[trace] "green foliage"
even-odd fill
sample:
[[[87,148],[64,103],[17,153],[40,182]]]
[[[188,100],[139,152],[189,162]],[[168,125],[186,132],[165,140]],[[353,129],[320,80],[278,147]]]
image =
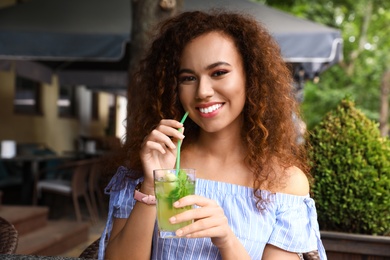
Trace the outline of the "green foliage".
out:
[[[323,81],[318,82],[320,83],[315,84],[311,82],[306,83],[305,88],[304,101],[301,105],[301,109],[303,114],[304,121],[305,121],[309,130],[319,123],[329,110],[336,108],[339,103],[344,97],[348,95],[354,97],[354,93],[345,88],[327,88],[323,83]],[[334,70],[334,67],[330,69],[330,70]],[[315,105],[313,110],[313,104]],[[331,72],[327,71],[326,73]]]
[[[316,201],[320,226],[321,230],[327,230],[365,234],[377,234],[382,235],[390,232],[390,140],[381,137],[376,123],[366,117],[349,98],[344,98],[334,110],[330,111],[318,125],[314,127],[309,139],[311,146],[309,150],[309,157],[312,162],[312,174],[315,180],[312,186],[313,197]]]
[[[372,120],[379,121],[381,83],[384,72],[390,69],[390,33],[382,28],[390,28],[390,1],[376,0],[274,0],[257,0],[257,1],[290,13],[296,16],[339,29],[342,33],[344,60],[320,75],[320,81],[316,86],[308,82],[304,90],[303,113],[309,130],[316,125],[325,114],[336,106],[342,96],[349,95],[355,99],[356,107],[361,110]]]

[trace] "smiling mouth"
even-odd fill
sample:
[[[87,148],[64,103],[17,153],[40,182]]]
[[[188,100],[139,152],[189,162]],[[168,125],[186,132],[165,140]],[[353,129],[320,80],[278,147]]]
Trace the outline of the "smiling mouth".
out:
[[[209,107],[205,108],[199,108],[199,111],[202,113],[206,114],[211,113],[217,110],[222,107],[222,104],[216,104]]]

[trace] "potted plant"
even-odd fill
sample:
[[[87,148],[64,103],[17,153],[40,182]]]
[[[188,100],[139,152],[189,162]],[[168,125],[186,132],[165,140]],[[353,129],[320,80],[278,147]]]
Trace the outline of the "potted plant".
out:
[[[316,204],[322,239],[329,259],[373,259],[377,260],[390,259],[390,142],[388,138],[381,137],[377,124],[368,118],[359,110],[349,98],[344,98],[335,110],[329,112],[324,118],[312,131],[309,136],[309,158],[312,164],[311,172],[314,180],[312,184],[312,191]]]

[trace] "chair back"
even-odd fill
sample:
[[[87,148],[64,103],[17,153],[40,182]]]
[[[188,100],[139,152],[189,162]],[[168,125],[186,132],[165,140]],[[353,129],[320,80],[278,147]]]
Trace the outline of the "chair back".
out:
[[[92,163],[90,171],[89,182],[89,189],[93,191],[99,189],[99,182],[101,174],[101,169],[102,163],[98,160],[94,160]]]
[[[303,259],[306,260],[321,260],[319,255],[318,250],[314,250],[303,254]]]
[[[75,165],[72,178],[72,189],[75,194],[78,195],[86,193],[88,185],[87,181],[89,176],[92,164],[91,160],[81,160],[76,162],[75,161]]]
[[[102,238],[99,238],[96,240],[85,249],[84,250],[80,255],[79,258],[88,259],[98,259],[99,246],[100,240]]]

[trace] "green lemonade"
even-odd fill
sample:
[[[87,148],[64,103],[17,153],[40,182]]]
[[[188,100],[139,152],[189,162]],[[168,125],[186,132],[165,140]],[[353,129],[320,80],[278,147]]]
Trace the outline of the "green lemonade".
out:
[[[169,231],[173,232],[180,228],[190,224],[192,221],[183,222],[181,223],[172,225],[169,221],[169,218],[175,215],[190,209],[193,207],[189,206],[182,208],[177,208],[173,207],[173,203],[183,197],[189,195],[194,194],[195,190],[195,176],[187,175],[186,171],[180,170],[178,176],[173,173],[168,173],[163,177],[155,180],[155,193],[157,201],[157,219],[160,232],[161,231]]]

